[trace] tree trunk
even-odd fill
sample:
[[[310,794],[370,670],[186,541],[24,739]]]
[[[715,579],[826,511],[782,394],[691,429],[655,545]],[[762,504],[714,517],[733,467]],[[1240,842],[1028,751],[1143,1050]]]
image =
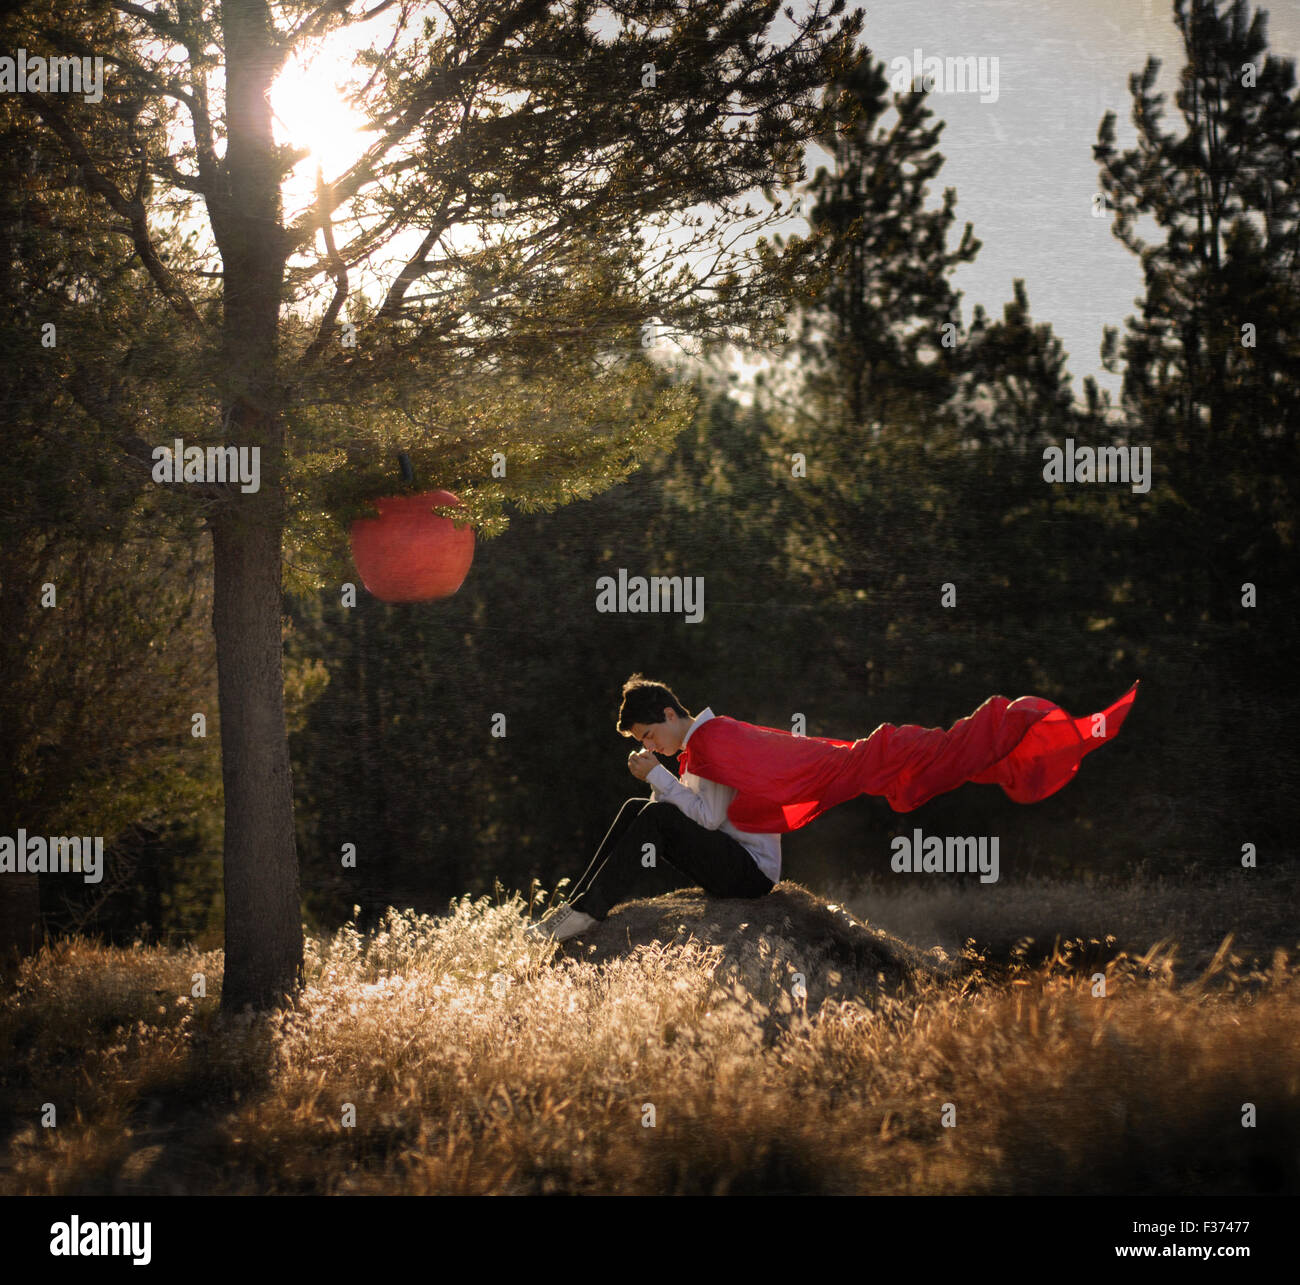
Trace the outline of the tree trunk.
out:
[[[7,967],[11,959],[33,955],[41,946],[43,933],[39,898],[39,875],[8,873],[0,877],[0,967]]]
[[[278,332],[286,251],[281,229],[280,164],[273,138],[268,92],[279,62],[266,0],[225,0],[221,9],[225,38],[228,141],[225,161],[229,192],[212,219],[223,261],[223,357],[226,444],[261,448],[260,490],[245,494],[236,489],[211,523],[214,553],[214,630],[217,652],[224,794],[225,972],[221,1003],[225,1011],[273,1006],[302,983],[303,953],[299,881],[282,673],[281,564],[284,511],[284,430],[279,415]]]
[[[17,773],[20,746],[31,731],[31,698],[17,678],[23,672],[22,651],[27,647],[31,609],[23,606],[36,601],[37,588],[45,571],[29,549],[10,548],[0,548],[0,832],[16,841],[18,828],[29,828],[35,833],[45,833],[44,818],[39,810],[24,807],[25,799],[20,795]],[[43,936],[38,874],[0,872],[0,964],[7,966],[11,958],[31,955],[39,949]],[[20,569],[24,560],[38,575],[26,577]]]
[[[214,632],[216,637],[225,814],[224,859],[225,921],[225,967],[222,1008],[270,1007],[301,984],[303,952],[298,864],[295,844],[292,786],[283,699],[281,616],[281,524],[277,504],[265,505],[264,521],[245,526],[229,515],[214,521]]]

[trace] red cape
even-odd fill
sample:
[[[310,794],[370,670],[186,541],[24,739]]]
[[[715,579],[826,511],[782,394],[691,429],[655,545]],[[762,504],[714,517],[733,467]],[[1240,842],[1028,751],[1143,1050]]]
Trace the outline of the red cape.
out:
[[[1081,758],[1116,736],[1136,697],[1138,683],[1100,714],[1074,718],[1048,699],[1026,696],[1013,701],[995,695],[949,729],[882,724],[866,738],[853,741],[803,736],[718,715],[695,727],[679,754],[678,769],[737,789],[726,815],[738,830],[779,834],[802,827],[830,808],[862,794],[883,795],[896,812],[907,812],[965,783],[998,784],[1015,802],[1034,803],[1061,789],[1076,774]]]

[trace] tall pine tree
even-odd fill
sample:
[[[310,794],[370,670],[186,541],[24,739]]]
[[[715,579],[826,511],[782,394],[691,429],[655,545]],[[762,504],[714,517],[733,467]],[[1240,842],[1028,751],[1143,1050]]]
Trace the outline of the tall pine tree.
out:
[[[1275,751],[1288,740],[1297,710],[1292,666],[1300,597],[1295,524],[1300,484],[1300,129],[1294,62],[1268,54],[1264,16],[1241,0],[1227,6],[1212,0],[1176,0],[1173,11],[1185,58],[1174,99],[1182,126],[1167,128],[1155,57],[1130,79],[1137,144],[1118,149],[1112,112],[1104,118],[1094,150],[1118,239],[1141,257],[1146,291],[1119,347],[1124,363],[1123,402],[1133,440],[1151,446],[1155,476],[1141,532],[1145,546],[1158,554],[1130,612],[1147,610],[1147,630],[1164,654],[1174,686],[1196,692],[1195,730],[1186,753],[1198,807],[1218,799],[1218,813],[1240,838],[1243,808],[1254,815],[1249,827],[1290,831],[1274,806],[1280,793],[1295,790],[1295,769]]]
[[[70,387],[123,461],[136,468],[183,423],[187,445],[240,445],[261,451],[259,491],[218,484],[176,486],[178,504],[199,506],[213,546],[213,594],[225,806],[226,1005],[273,1004],[298,984],[302,963],[300,899],[282,668],[283,550],[316,586],[349,578],[343,522],[386,486],[393,447],[408,446],[420,477],[458,490],[485,535],[501,531],[506,503],[545,508],[608,488],[681,430],[691,408],[679,389],[657,390],[642,348],[650,326],[694,337],[771,335],[780,324],[782,280],[769,255],[754,265],[727,247],[735,225],[755,226],[742,195],[801,175],[800,151],[822,118],[817,92],[847,64],[863,20],[840,0],[810,5],[781,46],[765,38],[780,2],[620,3],[614,31],[599,32],[595,0],[519,0],[488,6],[466,1],[427,11],[381,4],[179,0],[170,6],[105,3],[82,11],[35,0],[0,20],[5,53],[102,56],[111,70],[101,104],[30,85],[19,99],[149,277],[154,318],[168,330],[140,353],[136,331],[115,334],[91,315],[65,335]],[[282,190],[306,149],[276,141],[269,94],[287,59],[350,27],[359,53],[354,99],[373,127],[361,155],[341,173],[322,174],[308,209],[286,210]],[[122,373],[135,361],[151,376],[133,403]],[[200,262],[179,251],[179,227],[198,227]],[[475,393],[489,371],[503,393],[485,406]],[[647,228],[667,236],[673,224],[686,235],[651,247]],[[392,24],[374,53],[375,21]],[[508,460],[507,476],[492,473],[494,456]],[[692,213],[703,202],[717,210],[707,221]]]

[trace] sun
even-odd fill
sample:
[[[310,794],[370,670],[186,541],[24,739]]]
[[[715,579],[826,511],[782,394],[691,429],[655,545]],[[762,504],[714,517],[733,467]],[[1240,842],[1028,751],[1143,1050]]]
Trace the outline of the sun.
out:
[[[362,155],[368,143],[366,115],[351,103],[349,93],[358,84],[354,47],[325,41],[307,55],[299,54],[288,60],[271,88],[270,101],[274,115],[273,126],[277,143],[309,148],[311,154],[299,164],[285,183],[284,196],[287,207],[309,203],[314,197],[315,172],[319,164],[327,180],[337,177]]]

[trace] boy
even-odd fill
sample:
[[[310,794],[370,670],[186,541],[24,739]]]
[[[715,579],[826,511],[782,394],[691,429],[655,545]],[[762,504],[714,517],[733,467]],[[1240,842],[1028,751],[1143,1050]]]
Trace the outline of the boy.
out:
[[[637,738],[646,749],[628,757],[631,772],[654,787],[653,801],[629,800],[580,883],[581,892],[532,931],[562,939],[587,929],[622,898],[639,871],[640,845],[652,843],[657,871],[660,857],[719,897],[757,897],[770,891],[780,876],[779,834],[803,827],[834,806],[864,794],[884,797],[895,812],[911,812],[935,797],[968,784],[997,785],[1016,803],[1033,803],[1049,797],[1074,779],[1082,759],[1118,734],[1136,698],[1138,682],[1103,711],[1077,718],[1048,698],[993,696],[948,729],[882,722],[869,736],[852,740],[803,735],[712,714],[689,715],[668,688],[634,675],[625,686],[618,730]],[[653,751],[679,755],[680,782],[655,762]]]
[[[780,879],[781,854],[779,833],[753,833],[736,829],[727,818],[727,809],[737,790],[685,771],[680,780],[657,761],[656,754],[678,755],[697,728],[715,716],[710,708],[693,717],[669,688],[635,673],[623,686],[617,729],[644,747],[628,756],[629,771],[652,787],[652,798],[634,797],[625,802],[569,900],[525,931],[533,939],[565,940],[586,931],[606,916],[642,879],[644,845],[653,845],[653,865],[660,885],[672,883],[665,866],[676,871],[713,896],[751,898],[767,894]]]

